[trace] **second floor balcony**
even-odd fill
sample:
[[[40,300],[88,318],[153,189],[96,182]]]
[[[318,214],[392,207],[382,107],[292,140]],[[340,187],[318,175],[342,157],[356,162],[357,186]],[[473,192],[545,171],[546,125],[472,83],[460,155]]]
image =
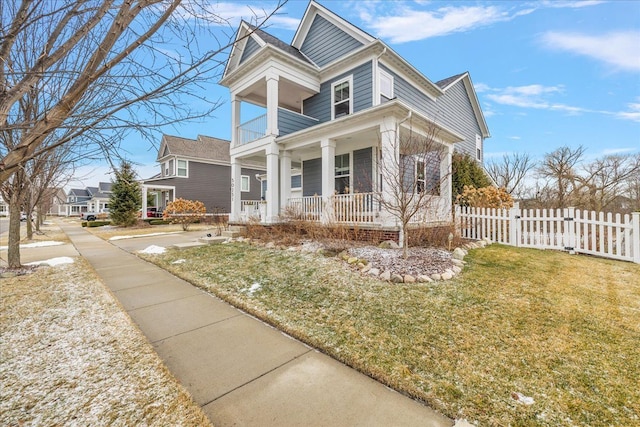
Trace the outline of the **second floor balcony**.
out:
[[[283,108],[279,107],[277,117],[279,134],[276,136],[283,136],[318,124],[320,120]],[[243,145],[255,141],[264,137],[267,133],[267,114],[265,113],[243,123],[238,126],[236,130],[237,134],[237,145]]]

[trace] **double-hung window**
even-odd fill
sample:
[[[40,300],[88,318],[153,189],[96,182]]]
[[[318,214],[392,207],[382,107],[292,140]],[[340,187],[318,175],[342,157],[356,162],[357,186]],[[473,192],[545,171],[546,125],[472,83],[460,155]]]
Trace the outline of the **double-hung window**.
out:
[[[182,177],[187,177],[187,161],[185,160],[177,160],[177,176]]]
[[[386,102],[394,98],[394,83],[393,76],[383,70],[379,70],[380,99],[380,103]]]
[[[353,110],[352,93],[353,80],[351,75],[347,78],[336,82],[332,84],[332,120],[346,115],[352,114]]]
[[[347,152],[347,154],[339,155],[335,156],[335,191],[339,194],[344,194],[349,193],[350,177],[350,156]]]

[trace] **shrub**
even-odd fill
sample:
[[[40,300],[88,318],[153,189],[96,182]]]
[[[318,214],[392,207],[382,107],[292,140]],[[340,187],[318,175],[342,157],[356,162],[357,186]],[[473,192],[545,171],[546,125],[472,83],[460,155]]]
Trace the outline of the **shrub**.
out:
[[[180,198],[168,204],[163,213],[163,219],[168,221],[172,224],[181,224],[184,231],[188,230],[190,224],[199,222],[205,218],[206,208],[202,202],[195,200],[188,200]]]
[[[148,221],[150,225],[164,225],[169,224],[172,222],[165,220],[156,219]]]
[[[452,159],[452,201],[456,201],[458,195],[462,194],[466,186],[477,188],[482,188],[491,185],[491,182],[480,163],[467,154],[454,153]]]
[[[88,227],[99,227],[101,226],[110,225],[111,222],[109,221],[90,221],[86,223],[87,228]]]
[[[462,194],[458,195],[456,199],[456,203],[462,206],[494,208],[509,208],[513,207],[513,200],[510,194],[503,188],[496,188],[491,186],[480,188],[475,188],[465,185]]]

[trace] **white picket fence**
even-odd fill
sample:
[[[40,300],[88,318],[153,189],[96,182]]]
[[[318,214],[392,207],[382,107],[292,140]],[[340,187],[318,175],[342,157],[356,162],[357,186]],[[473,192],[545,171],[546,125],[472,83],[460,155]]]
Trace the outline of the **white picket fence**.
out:
[[[609,258],[640,263],[640,212],[624,215],[574,209],[536,209],[522,210],[517,207],[509,209],[475,208],[455,206],[456,225],[463,238],[476,239],[488,238],[496,242],[518,247],[526,247],[562,250],[572,253],[584,253]]]

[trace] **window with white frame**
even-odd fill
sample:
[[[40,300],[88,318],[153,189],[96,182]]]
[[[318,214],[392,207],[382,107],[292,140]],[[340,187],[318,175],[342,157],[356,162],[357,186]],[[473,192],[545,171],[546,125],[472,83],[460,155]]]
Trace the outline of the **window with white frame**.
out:
[[[476,159],[479,161],[483,160],[482,159],[482,139],[480,135],[476,134]]]
[[[302,187],[301,182],[301,174],[294,174],[296,175],[291,175],[291,189],[299,189]]]
[[[353,80],[351,75],[347,78],[336,82],[332,84],[332,117],[333,119],[352,114],[353,110],[352,95]]]
[[[349,188],[350,184],[350,156],[349,153],[335,156],[335,191],[339,194],[345,194],[350,192]]]
[[[187,161],[185,160],[177,160],[177,176],[183,177],[187,177]]]
[[[422,158],[415,161],[415,169],[416,191],[418,193],[426,192],[428,194],[436,196],[440,195],[440,183],[441,179],[440,164],[440,158],[439,153],[434,151],[434,152],[425,153]]]
[[[384,103],[394,98],[394,80],[392,75],[388,73],[381,69],[379,71],[380,99],[380,103]]]
[[[249,176],[245,175],[242,175],[241,178],[241,192],[249,192],[250,190],[250,181]]]
[[[423,193],[426,188],[426,182],[425,178],[426,174],[426,167],[424,161],[419,160],[415,162],[416,168],[415,178],[416,182],[416,193]]]

